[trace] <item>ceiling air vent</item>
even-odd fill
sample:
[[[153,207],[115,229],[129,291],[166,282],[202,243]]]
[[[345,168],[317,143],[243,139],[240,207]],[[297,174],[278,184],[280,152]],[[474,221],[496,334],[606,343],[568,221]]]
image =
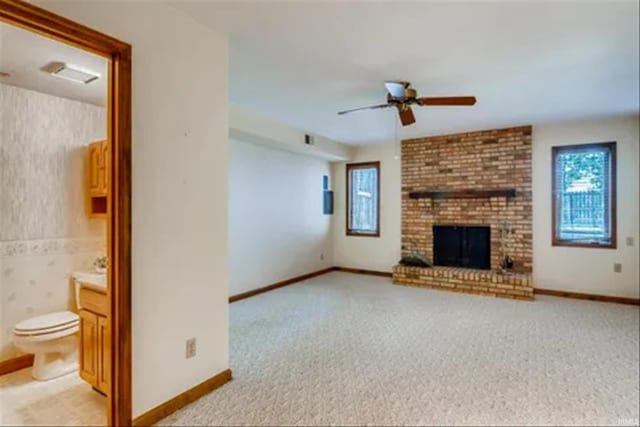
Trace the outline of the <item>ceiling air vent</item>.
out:
[[[65,63],[55,62],[49,64],[42,69],[54,76],[79,83],[88,84],[100,78],[99,74],[81,69],[77,67]]]

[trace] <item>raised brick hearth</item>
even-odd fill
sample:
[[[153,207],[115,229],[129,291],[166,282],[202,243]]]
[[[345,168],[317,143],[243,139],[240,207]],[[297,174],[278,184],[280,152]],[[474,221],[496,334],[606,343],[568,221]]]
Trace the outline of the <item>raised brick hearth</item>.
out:
[[[433,260],[433,225],[490,226],[490,270],[480,270],[438,267],[430,269],[397,266],[393,273],[394,283],[524,299],[533,299],[531,276],[533,262],[532,254],[531,126],[519,127],[406,140],[402,142],[402,253],[407,256],[415,249]],[[513,231],[510,239],[508,254],[513,260],[512,275],[505,275],[498,273],[502,259],[500,230],[507,223]]]
[[[533,289],[531,273],[505,275],[495,271],[448,267],[438,267],[428,268],[400,266],[393,267],[393,279],[394,283],[406,286],[430,288],[489,296],[511,298],[526,300],[533,300]]]

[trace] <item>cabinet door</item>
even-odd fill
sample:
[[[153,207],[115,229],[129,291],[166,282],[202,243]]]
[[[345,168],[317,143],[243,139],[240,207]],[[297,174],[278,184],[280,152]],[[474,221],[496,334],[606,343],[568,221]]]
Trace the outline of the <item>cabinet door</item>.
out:
[[[100,145],[100,157],[101,163],[99,175],[100,175],[100,190],[102,194],[106,196],[108,192],[108,178],[109,174],[108,149],[108,145],[107,141],[103,141]]]
[[[89,147],[88,177],[89,193],[92,194],[100,194],[100,176],[99,178],[101,152],[99,144],[91,144]]]
[[[96,317],[98,321],[97,325],[98,329],[97,351],[98,355],[98,368],[97,387],[102,393],[107,394],[109,391],[109,385],[110,377],[109,379],[110,365],[110,337],[107,318],[100,316]]]
[[[96,315],[85,310],[80,310],[79,314],[80,320],[79,360],[80,368],[80,376],[91,385],[97,387],[98,366],[97,347],[98,341],[98,320]]]

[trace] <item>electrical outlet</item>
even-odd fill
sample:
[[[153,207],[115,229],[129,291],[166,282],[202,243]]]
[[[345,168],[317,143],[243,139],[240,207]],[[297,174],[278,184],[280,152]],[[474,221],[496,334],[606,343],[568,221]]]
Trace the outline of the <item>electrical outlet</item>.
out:
[[[632,237],[626,237],[626,245],[629,246],[634,246],[634,238]]]
[[[186,358],[191,358],[195,356],[196,354],[196,338],[194,337],[195,338],[191,338],[186,341]]]
[[[619,273],[623,272],[622,271],[622,265],[619,263],[614,263],[614,272]]]
[[[320,258],[320,260],[324,260],[324,255],[325,254],[321,253]]]

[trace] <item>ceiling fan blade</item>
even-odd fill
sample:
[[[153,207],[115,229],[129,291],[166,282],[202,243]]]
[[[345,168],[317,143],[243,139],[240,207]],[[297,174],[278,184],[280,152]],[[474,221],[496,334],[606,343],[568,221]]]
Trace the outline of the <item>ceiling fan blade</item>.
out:
[[[374,109],[386,108],[391,106],[391,104],[382,104],[378,105],[370,106],[366,107],[362,107],[348,110],[338,112],[339,115],[341,115],[352,112],[365,110]]]
[[[473,106],[476,102],[476,98],[473,96],[461,96],[457,97],[426,97],[418,98],[417,101],[418,104],[424,106]]]
[[[386,81],[384,84],[389,94],[394,98],[404,99],[406,95],[404,90],[409,86],[409,82],[390,81]]]
[[[416,120],[411,108],[408,106],[404,107],[399,105],[398,109],[400,120],[403,126],[406,126],[415,123]]]

